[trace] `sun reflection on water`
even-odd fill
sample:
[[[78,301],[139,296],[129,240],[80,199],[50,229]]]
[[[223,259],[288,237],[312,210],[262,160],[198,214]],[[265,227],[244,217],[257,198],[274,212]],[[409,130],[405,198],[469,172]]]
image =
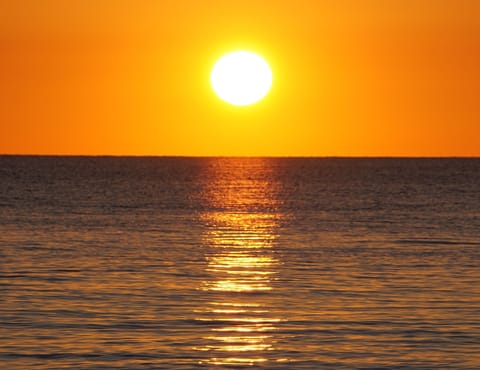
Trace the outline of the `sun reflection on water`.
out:
[[[274,245],[275,230],[278,226],[279,214],[273,210],[274,202],[270,196],[271,184],[250,180],[237,179],[233,183],[226,184],[217,181],[215,189],[209,193],[210,201],[224,209],[217,212],[209,212],[202,215],[202,220],[207,227],[203,238],[208,251],[206,255],[208,277],[201,288],[209,298],[209,302],[198,313],[198,319],[208,327],[208,331],[203,339],[203,345],[195,349],[209,353],[201,364],[241,366],[267,362],[273,356],[268,356],[275,348],[274,334],[281,319],[272,312],[271,296],[279,262],[276,257]],[[254,200],[268,206],[270,212],[265,212],[255,208]]]

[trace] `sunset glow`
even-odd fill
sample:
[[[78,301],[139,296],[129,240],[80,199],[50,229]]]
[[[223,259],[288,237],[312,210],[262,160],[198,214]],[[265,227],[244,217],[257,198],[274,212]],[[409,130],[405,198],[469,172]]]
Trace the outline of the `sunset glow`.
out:
[[[68,154],[225,156],[480,156],[480,114],[477,101],[480,94],[480,4],[475,1],[448,1],[370,2],[344,1],[340,4],[306,1],[243,1],[235,6],[225,1],[181,2],[168,0],[159,2],[121,3],[48,0],[44,2],[9,2],[0,6],[0,72],[2,108],[0,112],[0,154]],[[265,59],[273,72],[273,85],[267,96],[257,103],[241,109],[224,102],[212,91],[211,78],[212,68],[221,57],[238,50],[249,50]]]

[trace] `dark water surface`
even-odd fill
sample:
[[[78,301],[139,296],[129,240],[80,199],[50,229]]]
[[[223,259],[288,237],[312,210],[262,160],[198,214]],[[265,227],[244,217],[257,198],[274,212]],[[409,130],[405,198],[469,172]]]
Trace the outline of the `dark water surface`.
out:
[[[255,367],[277,369],[480,369],[480,159],[302,159],[22,157],[0,157],[0,368],[9,369],[170,369]]]

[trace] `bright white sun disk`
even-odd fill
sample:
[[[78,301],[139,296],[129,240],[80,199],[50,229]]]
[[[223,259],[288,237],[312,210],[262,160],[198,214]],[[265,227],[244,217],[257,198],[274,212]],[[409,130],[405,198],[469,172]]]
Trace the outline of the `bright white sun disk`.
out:
[[[237,51],[228,54],[219,59],[213,68],[211,74],[211,84],[216,94],[223,100],[233,105],[242,106],[253,104],[263,98],[268,92],[272,84],[272,73],[270,67],[264,59],[254,53],[246,51]]]

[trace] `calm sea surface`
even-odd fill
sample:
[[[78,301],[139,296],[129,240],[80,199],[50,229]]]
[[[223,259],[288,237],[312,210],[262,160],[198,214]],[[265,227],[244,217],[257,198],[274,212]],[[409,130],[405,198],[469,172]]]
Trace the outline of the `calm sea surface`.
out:
[[[245,366],[272,369],[480,369],[480,159],[338,159],[35,157],[6,157],[0,157],[0,369],[148,369],[237,368]]]

